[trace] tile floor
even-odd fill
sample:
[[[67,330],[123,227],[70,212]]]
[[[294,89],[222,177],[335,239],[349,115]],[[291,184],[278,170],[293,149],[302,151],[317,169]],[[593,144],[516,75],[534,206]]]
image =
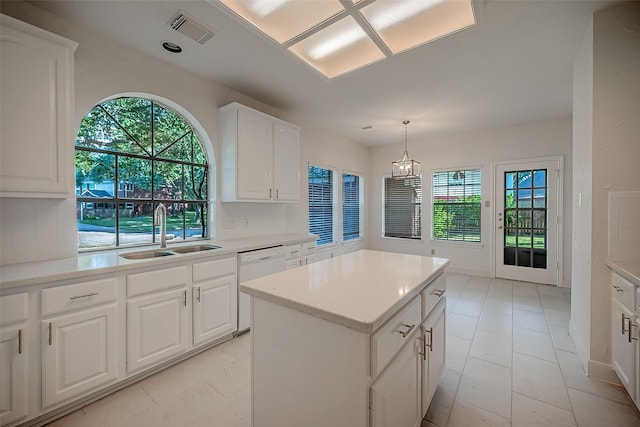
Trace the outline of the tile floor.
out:
[[[568,332],[570,297],[569,290],[542,285],[453,274],[449,274],[447,285],[447,366],[422,427],[494,426],[520,426],[639,427],[640,421],[620,387],[590,379],[585,375]],[[52,423],[49,427],[131,426],[250,427],[250,411],[249,335],[245,334],[98,401]]]

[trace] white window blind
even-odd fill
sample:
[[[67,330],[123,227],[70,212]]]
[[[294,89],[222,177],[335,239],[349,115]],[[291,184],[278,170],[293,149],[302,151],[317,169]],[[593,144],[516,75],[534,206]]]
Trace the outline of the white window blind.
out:
[[[481,198],[481,169],[471,169],[469,170],[445,171],[433,172],[433,239],[440,240],[476,242],[480,242]]]
[[[360,218],[361,218],[360,205],[360,176],[344,173],[342,174],[343,199],[343,240],[345,241],[361,237]]]
[[[421,219],[422,197],[421,178],[403,178],[397,179],[388,177],[384,179],[384,237],[391,237],[413,239],[421,239]]]
[[[317,243],[319,245],[328,244],[333,243],[333,171],[319,167],[313,166],[309,166],[308,171],[309,214],[309,232],[319,236]]]

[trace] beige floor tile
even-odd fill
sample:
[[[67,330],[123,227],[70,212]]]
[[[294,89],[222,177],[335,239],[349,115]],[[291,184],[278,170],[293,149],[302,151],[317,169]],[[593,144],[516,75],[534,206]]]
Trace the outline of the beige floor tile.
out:
[[[452,312],[462,315],[474,317],[479,317],[482,310],[483,301],[474,300],[467,297],[463,295],[457,301]]]
[[[482,330],[477,330],[470,349],[470,356],[471,356],[509,368],[511,368],[512,362],[512,338],[504,335]]]
[[[446,368],[436,390],[426,415],[424,419],[430,422],[434,425],[443,427],[447,425],[449,417],[461,378],[461,374],[449,368]]]
[[[509,419],[511,411],[511,370],[507,368],[482,360],[470,356],[462,376],[456,399],[463,400],[485,410]]]
[[[571,407],[559,365],[556,363],[521,354],[514,354],[513,369],[513,391],[521,394],[547,403],[566,410],[571,410]]]
[[[445,359],[447,368],[451,369],[458,372],[463,372],[467,359],[472,341],[452,335],[447,335],[446,340],[446,354]]]
[[[568,325],[563,325],[549,324],[549,329],[554,347],[556,350],[560,350],[565,351],[576,353],[577,351],[571,338],[569,334],[569,330]]]
[[[483,312],[488,312],[507,315],[512,316],[513,304],[511,301],[502,300],[491,297],[486,299],[483,308]]]
[[[538,297],[533,298],[524,296],[517,296],[514,292],[513,301],[513,308],[523,310],[535,312],[539,313],[543,313],[543,309]]]
[[[537,284],[536,286],[538,293],[540,297],[547,296],[557,298],[563,297],[562,288],[556,286],[544,284]]]
[[[116,392],[83,408],[87,425],[94,425],[117,426],[126,424],[130,418],[141,414],[155,406],[154,402],[138,383],[137,383]]]
[[[514,328],[522,328],[534,330],[541,332],[548,333],[549,331],[546,319],[544,314],[535,312],[518,309],[513,309],[513,324]]]
[[[573,413],[517,393],[513,393],[512,398],[512,427],[539,427],[543,426],[554,427],[567,427],[576,426],[575,419]]]
[[[513,288],[513,297],[522,297],[532,299],[539,299],[539,295],[535,284],[525,282],[513,281],[512,290]]]
[[[639,427],[640,421],[630,406],[598,397],[573,389],[569,389],[569,395],[578,426],[583,427]]]
[[[430,422],[425,419],[423,419],[420,427],[444,427],[446,426],[442,426],[436,425]]]
[[[91,425],[87,420],[83,411],[82,410],[78,410],[73,412],[46,425],[49,427],[99,427],[103,424],[95,424]]]
[[[540,297],[540,301],[544,309],[550,308],[568,311],[570,311],[570,303],[563,295],[559,296],[555,296],[541,295]]]
[[[508,419],[487,411],[468,402],[457,399],[454,403],[448,425],[448,427],[510,427],[511,423]]]
[[[625,404],[629,402],[621,387],[591,378],[586,375],[583,367],[577,354],[558,350],[556,351],[558,360],[564,379],[565,385],[569,388],[592,394],[602,398]]]
[[[484,309],[480,317],[477,329],[501,334],[507,336],[512,336],[513,327],[512,326],[512,316],[505,314],[489,312]]]
[[[554,362],[557,361],[555,351],[550,334],[527,329],[514,327],[513,334],[513,351],[519,353],[528,355]]]
[[[448,335],[452,335],[471,340],[477,327],[478,317],[464,315],[453,312],[447,317],[447,322],[446,326]]]
[[[569,324],[570,316],[570,311],[560,310],[551,308],[547,309],[545,307],[544,312],[546,317],[549,324],[555,324],[564,326]]]

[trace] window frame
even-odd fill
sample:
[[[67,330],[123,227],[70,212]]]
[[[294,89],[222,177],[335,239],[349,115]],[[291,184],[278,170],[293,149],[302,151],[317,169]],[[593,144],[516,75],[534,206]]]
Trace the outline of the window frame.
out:
[[[341,235],[342,242],[346,244],[358,241],[364,239],[364,175],[361,173],[343,169],[340,174],[341,178],[341,203],[342,207],[341,218],[342,218]],[[346,208],[345,199],[345,175],[354,176],[358,178],[358,227],[359,225],[358,235],[350,238],[345,238],[345,206]]]
[[[331,217],[332,221],[331,228],[331,241],[327,242],[322,241],[320,234],[316,244],[319,247],[326,247],[333,246],[338,244],[338,237],[337,228],[338,220],[337,215],[339,204],[339,188],[336,184],[336,177],[340,176],[337,168],[317,163],[309,162],[307,168],[307,190],[308,196],[307,207],[308,217],[307,224],[309,233],[318,234],[311,230],[311,195],[309,177],[309,168],[315,168],[325,170],[330,172],[332,178],[330,191],[331,197]]]
[[[183,206],[196,207],[205,216],[201,218],[201,235],[196,237],[187,236],[188,226],[186,214],[182,214],[180,234],[174,241],[179,242],[206,240],[211,236],[214,212],[212,210],[212,177],[210,160],[204,142],[209,140],[202,136],[200,126],[193,122],[193,117],[178,106],[169,101],[165,101],[148,94],[124,94],[108,98],[95,105],[83,117],[82,121],[98,108],[102,108],[106,115],[110,114],[101,106],[120,99],[136,99],[148,102],[151,113],[150,136],[149,148],[155,146],[154,115],[156,106],[173,114],[181,120],[184,126],[188,127],[192,144],[199,144],[203,162],[198,159],[185,160],[167,156],[163,153],[170,147],[183,139],[185,134],[174,140],[157,153],[151,148],[151,152],[142,154],[114,149],[106,149],[102,146],[94,147],[82,145],[79,139],[82,128],[79,129],[74,146],[74,160],[80,151],[91,154],[113,156],[113,179],[109,178],[105,180],[112,187],[113,197],[81,197],[82,191],[90,188],[96,188],[96,182],[88,183],[88,188],[76,186],[76,203],[78,207],[81,203],[92,204],[96,207],[101,204],[113,209],[114,224],[113,229],[113,244],[93,247],[80,247],[80,240],[77,244],[77,251],[82,252],[100,250],[111,250],[139,246],[146,246],[157,244],[159,240],[156,220],[153,213],[159,204],[179,206],[180,212],[186,212]],[[159,198],[153,183],[157,173],[156,162],[178,165],[182,170],[182,178],[186,177],[188,167],[201,168],[203,175],[198,182],[204,182],[205,187],[204,194],[191,198],[185,195],[186,178],[181,185],[181,198]],[[126,210],[132,205],[151,205],[152,226],[149,231],[150,241],[122,244],[120,219],[124,213],[120,210]],[[151,189],[149,197],[126,197],[125,187],[129,192],[134,185],[126,180],[122,181],[118,171],[120,158],[138,158],[149,162],[151,166]],[[121,123],[112,117],[117,126],[128,134]],[[120,196],[124,191],[125,197]]]
[[[412,222],[420,229],[420,233],[419,237],[407,237],[387,235],[386,225],[387,227],[386,216],[387,207],[386,180],[393,180],[398,181],[410,179],[418,179],[416,178],[394,178],[389,174],[384,174],[382,177],[382,210],[381,215],[382,219],[381,224],[381,238],[406,242],[422,243],[424,239],[423,227],[424,215],[424,184],[423,177],[418,178],[420,183],[420,202],[414,205],[419,207],[419,218],[417,221],[413,220]]]
[[[450,245],[460,247],[464,246],[471,247],[483,246],[482,225],[482,202],[484,179],[483,167],[479,165],[470,165],[472,166],[453,167],[434,169],[430,170],[431,184],[431,199],[430,220],[430,241],[435,244]],[[472,204],[476,205],[479,213],[478,234],[479,241],[442,238],[435,238],[435,217],[434,213],[435,199],[435,191],[434,178],[435,174],[442,173],[469,172],[475,172],[476,170],[480,175],[479,183],[463,183],[463,186],[479,186],[480,190],[478,194],[472,194],[480,199]],[[454,204],[469,204],[468,201]],[[449,183],[448,185],[438,187],[452,187]]]

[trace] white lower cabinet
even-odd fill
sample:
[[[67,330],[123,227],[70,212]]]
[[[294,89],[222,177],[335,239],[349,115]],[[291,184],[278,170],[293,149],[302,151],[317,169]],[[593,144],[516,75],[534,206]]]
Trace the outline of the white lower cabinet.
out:
[[[28,381],[29,377],[28,362],[28,330],[27,326],[28,312],[28,294],[24,293],[0,298],[0,425],[5,425],[26,417],[28,413]]]
[[[118,347],[117,318],[117,311],[115,303],[74,313],[50,318],[42,321],[43,375],[42,379],[43,407],[47,407],[104,385],[116,379],[118,375],[117,362]]]
[[[188,343],[187,336],[187,289],[181,288],[131,299],[127,303],[127,372],[131,373],[163,361],[186,351]]]
[[[384,372],[380,375],[372,385],[370,390],[371,396],[371,427],[410,426],[416,427],[421,425],[420,406],[420,369],[416,346],[415,333],[411,340],[394,359]]]
[[[635,319],[635,313],[629,309],[617,299],[614,292],[612,299],[612,308],[611,312],[612,328],[612,364],[615,371],[622,384],[627,390],[630,396],[635,399],[636,395],[636,377],[638,368],[636,364],[636,342],[639,336],[638,329],[638,325]]]
[[[422,362],[421,371],[421,385],[422,389],[421,400],[421,418],[425,416],[438,384],[445,366],[445,302],[441,301],[430,314],[421,327],[422,337],[421,343],[423,346],[421,357]]]

